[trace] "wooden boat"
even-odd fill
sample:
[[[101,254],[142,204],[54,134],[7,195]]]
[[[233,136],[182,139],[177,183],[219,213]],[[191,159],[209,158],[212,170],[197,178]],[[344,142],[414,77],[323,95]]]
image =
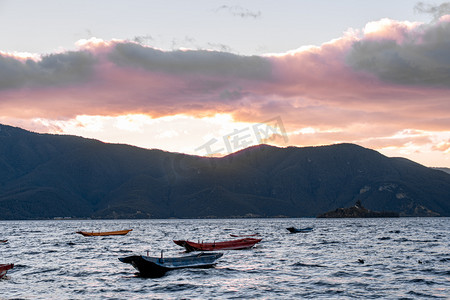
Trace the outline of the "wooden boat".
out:
[[[257,236],[260,234],[256,233],[254,234],[244,235],[240,235],[230,234],[231,237],[250,237]]]
[[[0,264],[0,279],[2,278],[6,275],[7,271],[13,268],[14,266],[14,264]]]
[[[119,235],[125,235],[129,232],[133,230],[131,229],[127,230],[114,231],[106,232],[91,232],[79,231],[75,233],[81,234],[84,236],[102,236]]]
[[[291,233],[305,233],[313,231],[313,228],[311,227],[302,228],[288,227],[289,228],[285,228]]]
[[[213,266],[216,264],[216,260],[222,257],[223,253],[200,253],[194,255],[179,257],[164,258],[162,254],[160,258],[156,257],[142,256],[131,256],[118,259],[122,262],[130,264],[139,271],[139,275],[143,277],[148,277],[155,278],[163,276],[168,271],[185,268],[208,268]]]
[[[190,252],[191,251],[204,251],[227,250],[236,250],[247,249],[252,248],[255,244],[260,242],[263,239],[247,238],[229,241],[202,243],[204,242],[198,243],[182,240],[174,240],[174,243],[180,246],[185,247],[186,251]]]

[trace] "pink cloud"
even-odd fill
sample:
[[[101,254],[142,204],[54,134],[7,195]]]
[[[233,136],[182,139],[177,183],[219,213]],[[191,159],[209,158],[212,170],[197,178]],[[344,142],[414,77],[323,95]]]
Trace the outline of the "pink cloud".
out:
[[[449,140],[447,141],[446,141],[434,146],[433,149],[434,150],[445,152],[449,151],[450,147],[450,140]]]
[[[79,42],[79,51],[48,55],[33,59],[0,53],[0,116],[4,118],[43,118],[63,120],[73,118],[78,115],[95,115],[114,116],[133,113],[141,113],[159,117],[183,113],[198,116],[206,116],[218,113],[230,113],[239,121],[257,122],[277,116],[282,117],[288,131],[310,126],[324,130],[336,128],[356,130],[370,124],[372,132],[364,132],[364,136],[370,136],[375,128],[383,128],[380,137],[408,128],[424,130],[450,131],[450,105],[448,96],[450,88],[450,47],[447,41],[450,34],[450,18],[442,17],[437,23],[422,24],[384,20],[368,24],[362,33],[349,34],[318,47],[301,48],[285,54],[265,56],[242,56],[230,53],[203,50],[163,51],[131,42],[91,40]],[[331,140],[354,140],[350,135],[339,137],[334,134],[317,134],[316,142]]]

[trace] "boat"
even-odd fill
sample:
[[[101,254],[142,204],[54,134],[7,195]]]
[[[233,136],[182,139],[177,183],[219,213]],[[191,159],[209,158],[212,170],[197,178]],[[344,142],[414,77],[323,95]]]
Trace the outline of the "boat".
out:
[[[254,234],[244,235],[240,235],[230,234],[231,237],[250,237],[257,236],[260,234],[256,233]]]
[[[302,228],[288,227],[289,228],[285,228],[291,233],[305,233],[313,231],[313,228],[311,227]]]
[[[133,230],[134,229],[130,229],[126,230],[115,231],[105,232],[91,232],[79,231],[75,233],[81,234],[84,236],[102,236],[119,235],[125,235],[129,232]]]
[[[0,243],[7,243],[9,241],[7,240],[0,240]]]
[[[216,260],[223,256],[223,253],[201,253],[193,255],[180,257],[172,257],[164,258],[161,251],[161,257],[139,256],[135,255],[118,259],[122,262],[131,264],[139,272],[139,276],[153,278],[162,277],[166,272],[177,269],[188,268],[207,268],[212,267],[216,264]]]
[[[13,268],[14,266],[14,264],[0,264],[0,279],[2,278],[6,275],[7,271]]]
[[[209,243],[199,242],[197,243],[189,241],[183,240],[174,240],[174,243],[185,248],[187,252],[196,251],[204,251],[227,250],[236,250],[247,249],[252,248],[255,244],[259,243],[262,239],[250,238],[245,238],[236,240],[217,242],[207,242]]]

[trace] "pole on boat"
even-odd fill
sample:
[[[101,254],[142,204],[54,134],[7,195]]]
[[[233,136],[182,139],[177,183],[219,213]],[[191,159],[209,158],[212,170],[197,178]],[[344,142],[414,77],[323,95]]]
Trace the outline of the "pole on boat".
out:
[[[165,250],[161,250],[161,256],[160,260],[161,258],[161,262],[164,262],[163,257],[163,251]]]

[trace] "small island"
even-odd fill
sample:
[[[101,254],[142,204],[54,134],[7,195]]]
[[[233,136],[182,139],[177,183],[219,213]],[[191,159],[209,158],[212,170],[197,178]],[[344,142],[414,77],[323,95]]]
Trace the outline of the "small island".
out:
[[[399,213],[393,212],[380,212],[368,210],[368,209],[363,207],[359,199],[354,206],[346,208],[339,208],[333,211],[331,211],[318,215],[317,218],[394,218],[399,217]]]

